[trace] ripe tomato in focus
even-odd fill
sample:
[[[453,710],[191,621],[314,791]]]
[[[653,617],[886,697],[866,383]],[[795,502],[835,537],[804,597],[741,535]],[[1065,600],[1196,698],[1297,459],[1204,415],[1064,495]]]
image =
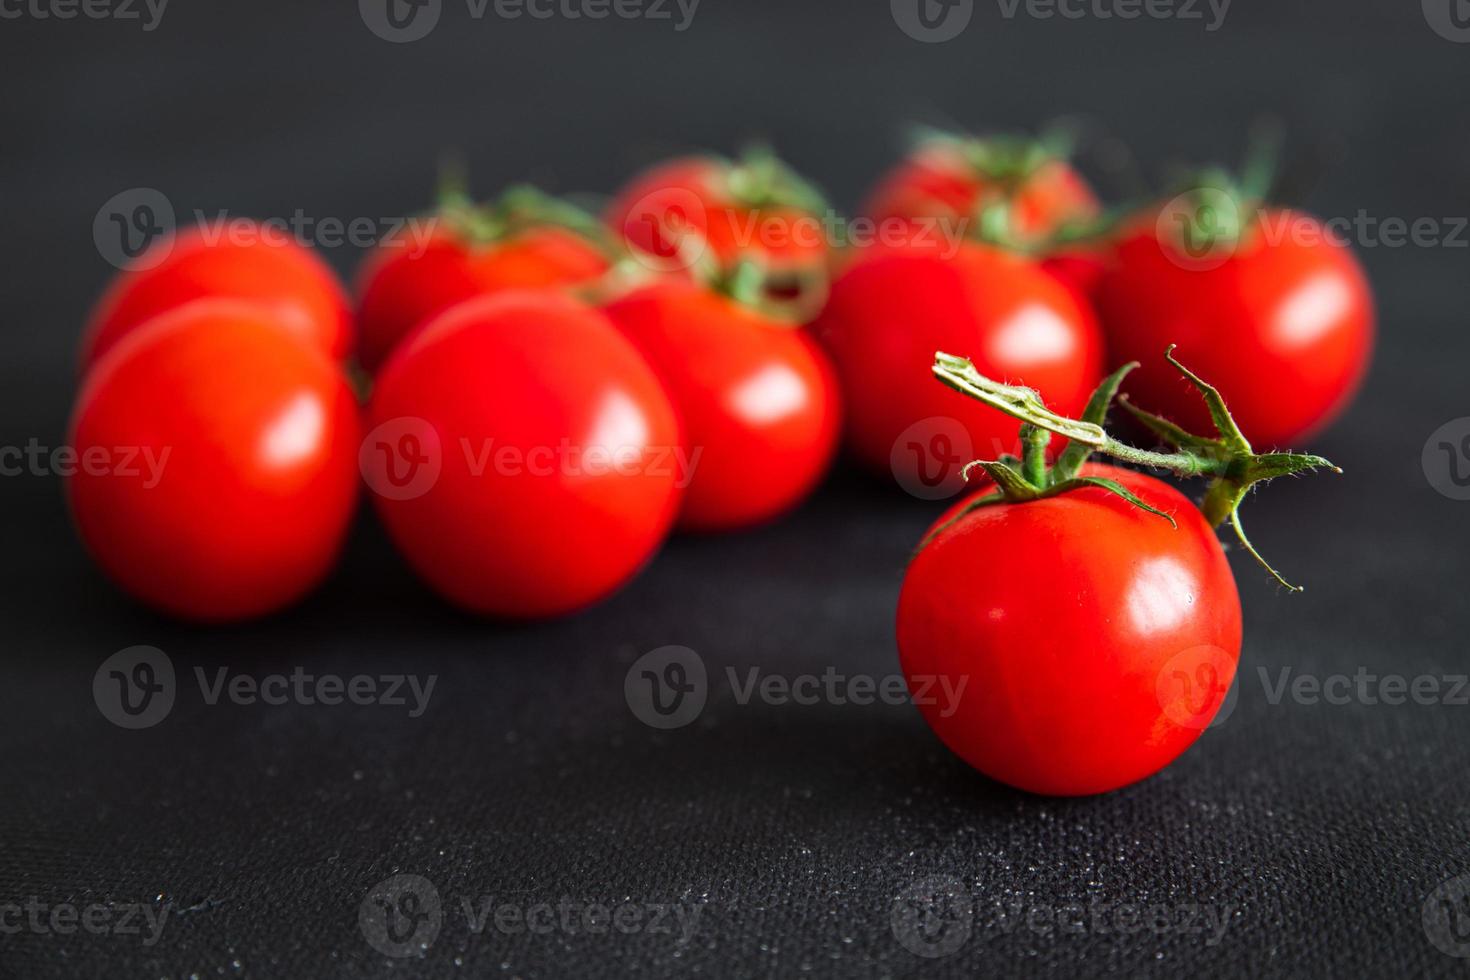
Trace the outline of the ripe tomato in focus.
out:
[[[1027,503],[983,505],[940,532],[914,557],[903,583],[896,620],[902,667],[922,714],[941,740],[967,763],[996,780],[1035,793],[1070,796],[1106,792],[1145,778],[1177,758],[1209,726],[1229,690],[1239,658],[1242,631],[1240,603],[1231,570],[1212,529],[1183,495],[1154,478],[1111,466],[1088,464],[1082,474],[1111,478],[1178,521],[1178,528],[1102,489],[1086,488]],[[934,525],[938,528],[966,505],[962,501]],[[947,699],[941,692],[946,688],[962,692]]]
[[[878,183],[863,212],[876,221],[931,219],[974,222],[986,205],[1005,201],[1009,206],[1009,231],[1025,242],[1042,240],[1066,225],[1090,220],[1098,214],[1098,203],[1088,184],[1062,156],[1047,151],[1039,142],[1001,138],[945,138],[926,141]]]
[[[602,250],[588,239],[566,228],[546,225],[526,229],[494,241],[479,243],[451,228],[440,227],[421,248],[408,242],[381,245],[366,258],[358,280],[359,356],[365,370],[376,371],[405,337],[416,327],[462,301],[508,289],[569,287],[591,282],[609,270],[610,262]]]
[[[830,244],[822,219],[826,206],[820,193],[765,151],[754,151],[735,161],[713,156],[684,157],[665,162],[636,177],[616,195],[607,212],[608,224],[629,247],[660,260],[669,270],[688,268],[692,260],[707,255],[718,268],[728,268],[745,256],[759,260],[775,295],[795,296],[825,278]]]
[[[1146,218],[1119,240],[1115,260],[1097,287],[1097,307],[1116,360],[1138,359],[1143,365],[1125,384],[1135,401],[1193,431],[1208,431],[1209,418],[1194,391],[1158,361],[1156,352],[1172,342],[1198,373],[1210,379],[1226,400],[1246,437],[1258,445],[1283,447],[1321,430],[1344,408],[1361,382],[1370,358],[1374,331],[1373,299],[1365,275],[1352,253],[1309,215],[1272,208],[1261,213],[1235,243],[1222,251],[1194,257],[1171,239],[1168,214]]]
[[[402,554],[426,582],[451,601],[474,612],[510,618],[536,618],[568,613],[605,597],[629,579],[656,552],[674,519],[680,497],[676,451],[683,445],[674,408],[654,371],[603,314],[568,297],[548,292],[510,291],[462,303],[428,322],[402,345],[379,373],[372,395],[362,465],[379,513]]]
[[[87,369],[125,335],[156,316],[197,298],[229,298],[257,303],[293,335],[333,359],[343,359],[353,347],[352,317],[344,291],[331,270],[310,250],[256,223],[248,234],[226,228],[211,240],[201,228],[192,228],[155,242],[136,262],[113,280],[93,311],[83,341],[81,364]]]
[[[160,316],[129,334],[93,366],[79,395],[69,436],[80,463],[66,483],[71,507],[82,538],[103,569],[127,591],[152,606],[186,618],[208,621],[236,620],[272,612],[300,598],[328,573],[355,506],[358,481],[356,457],[360,440],[358,406],[343,373],[324,354],[298,342],[289,328],[258,306],[227,300],[199,300]]]
[[[960,469],[968,461],[1017,451],[1016,426],[1006,415],[979,403],[957,398],[930,374],[936,350],[970,357],[983,375],[1038,389],[1052,410],[1074,416],[1080,413],[1101,376],[1103,357],[1101,334],[1091,312],[1063,285],[1027,258],[968,241],[953,243],[953,255],[936,248],[875,249],[853,262],[834,282],[828,304],[812,327],[836,365],[844,402],[846,444],[857,460],[875,472],[891,472],[905,488],[939,488],[938,497],[961,490]]]
[[[811,491],[830,463],[839,431],[839,403],[835,377],[825,354],[801,328],[778,322],[717,292],[689,282],[667,281],[643,287],[609,303],[605,311],[647,358],[664,381],[680,414],[693,468],[677,523],[690,530],[726,530],[757,524],[787,510]]]

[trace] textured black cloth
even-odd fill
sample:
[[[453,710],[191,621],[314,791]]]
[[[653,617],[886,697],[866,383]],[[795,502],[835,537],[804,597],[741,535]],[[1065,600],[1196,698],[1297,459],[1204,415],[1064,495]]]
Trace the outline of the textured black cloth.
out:
[[[1463,975],[1464,886],[1470,867],[1470,706],[1271,703],[1258,674],[1464,674],[1470,505],[1434,491],[1420,453],[1435,428],[1469,412],[1465,235],[1449,219],[1470,213],[1465,172],[1470,46],[1441,35],[1419,3],[1237,3],[1214,31],[1204,19],[1039,18],[978,2],[963,34],[942,44],[905,37],[886,3],[703,0],[686,31],[673,20],[476,19],[452,0],[429,38],[393,45],[372,35],[352,3],[206,5],[178,2],[157,22],[38,18],[32,5],[0,23],[5,236],[0,236],[0,446],[62,445],[81,322],[110,273],[91,237],[98,208],[125,188],[157,188],[178,211],[316,217],[397,216],[426,206],[441,150],[459,147],[481,192],[527,177],[556,191],[609,190],[636,167],[670,151],[766,137],[848,207],[897,152],[908,121],[1008,129],[1072,112],[1131,145],[1152,177],[1168,162],[1236,158],[1252,119],[1273,111],[1287,120],[1308,207],[1327,216],[1440,220],[1439,246],[1361,247],[1381,305],[1381,345],[1363,397],[1315,447],[1347,472],[1273,487],[1248,504],[1252,536],[1307,593],[1288,597],[1235,552],[1247,630],[1234,712],[1162,775],[1099,799],[1049,800],[1016,793],[976,775],[939,746],[911,706],[738,704],[724,671],[894,673],[893,612],[905,558],[935,509],[841,467],[797,514],[748,535],[674,539],[637,581],[611,601],[566,621],[512,628],[455,614],[412,579],[366,509],[335,575],[301,607],[258,624],[207,630],[166,621],[127,601],[91,566],[71,529],[55,475],[1,477],[5,681],[0,690],[0,974],[11,977],[724,976],[1321,976]],[[315,674],[436,674],[428,709],[207,704],[193,672],[288,673],[298,666]],[[629,711],[623,680],[637,657],[668,644],[697,650],[713,678],[708,706],[693,726],[658,732]],[[134,732],[111,725],[93,700],[92,675],[109,655],[140,643],[165,650],[178,673],[178,700],[160,724]],[[420,875],[440,898],[439,930],[419,955],[396,960],[371,946],[358,915],[380,881]],[[99,904],[139,934],[54,933],[48,916]],[[642,917],[601,935],[561,923],[562,899]],[[345,275],[358,255],[346,245],[323,253]],[[505,932],[527,912],[550,933]],[[491,917],[474,933],[462,903]],[[155,943],[140,908],[163,918]]]

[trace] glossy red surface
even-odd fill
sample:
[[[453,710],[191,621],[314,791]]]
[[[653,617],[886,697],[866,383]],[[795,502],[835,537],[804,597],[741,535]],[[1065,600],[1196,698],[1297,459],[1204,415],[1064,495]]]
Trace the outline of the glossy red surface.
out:
[[[1369,365],[1374,333],[1373,301],[1365,275],[1349,249],[1330,242],[1315,218],[1291,212],[1267,211],[1263,224],[1225,259],[1200,263],[1160,242],[1156,222],[1149,221],[1124,238],[1097,289],[1098,308],[1115,361],[1138,360],[1142,365],[1124,384],[1137,404],[1197,432],[1211,433],[1209,417],[1196,392],[1162,358],[1167,345],[1178,344],[1177,358],[1220,390],[1243,432],[1259,449],[1290,448],[1325,427],[1349,403]]]
[[[824,266],[831,242],[822,218],[790,207],[764,206],[754,208],[739,201],[729,187],[727,163],[716,158],[690,157],[673,159],[639,174],[618,193],[607,209],[607,223],[629,245],[661,258],[674,258],[684,230],[701,235],[711,256],[724,268],[747,252],[757,254],[775,277],[818,271]]]
[[[954,419],[968,435],[969,447],[955,447],[959,464],[975,458],[994,458],[1017,449],[1016,424],[1006,415],[955,393],[934,379],[931,370],[936,350],[971,358],[984,376],[1037,388],[1055,411],[1076,416],[1101,377],[1103,358],[1101,334],[1091,312],[1061,283],[1027,259],[967,241],[948,257],[935,250],[878,250],[854,262],[834,282],[829,303],[812,327],[836,365],[844,399],[846,445],[858,460],[876,472],[893,472],[901,482],[931,478],[927,470],[935,463],[921,453],[892,455],[901,435],[914,424],[929,418]]]
[[[1088,185],[1066,161],[1055,159],[1045,162],[1021,182],[1001,182],[972,166],[952,146],[925,146],[886,175],[874,190],[863,212],[877,221],[893,218],[953,217],[974,220],[982,202],[1003,199],[1009,202],[1012,231],[1026,239],[1042,238],[1069,222],[1089,219],[1097,212],[1098,204]]]
[[[570,231],[550,226],[532,229],[491,245],[473,246],[447,231],[438,231],[420,250],[407,241],[379,247],[366,258],[358,280],[359,357],[366,370],[376,371],[413,329],[458,303],[480,296],[515,288],[566,287],[590,282],[608,270],[608,260],[594,244]]]
[[[691,454],[698,454],[678,520],[679,526],[694,530],[730,530],[766,521],[792,507],[811,491],[830,463],[839,433],[840,409],[835,376],[825,354],[802,329],[777,322],[702,287],[686,283],[660,283],[637,290],[607,305],[606,312],[649,360],[665,382],[682,419]]]
[[[556,293],[512,291],[463,303],[427,323],[399,348],[381,371],[372,394],[364,469],[378,510],[398,548],[423,579],[449,600],[472,611],[501,617],[536,618],[570,612],[602,598],[623,584],[653,555],[668,531],[678,507],[682,440],[674,408],[653,370],[602,313]],[[403,473],[416,478],[411,459],[395,447],[411,446],[438,474],[407,496],[391,492]]]
[[[240,619],[273,611],[301,597],[329,571],[353,511],[357,492],[358,406],[340,370],[321,353],[297,342],[284,327],[256,307],[223,300],[199,300],[154,320],[128,335],[95,365],[77,399],[70,441],[83,461],[92,452],[109,465],[80,469],[66,483],[79,533],[103,569],[129,592],[153,606],[183,617],[210,621]]]
[[[152,318],[192,300],[204,298],[228,298],[257,303],[266,308],[270,316],[295,336],[334,359],[344,358],[353,347],[352,321],[346,297],[333,272],[309,250],[293,242],[278,240],[279,232],[248,223],[243,230],[220,229],[214,238],[201,228],[191,228],[154,243],[133,268],[117,275],[94,308],[83,341],[81,364],[87,368],[129,332]]]
[[[902,666],[917,701],[922,689],[931,701],[918,706],[944,744],[978,770],[1009,785],[1046,795],[1091,795],[1127,785],[1160,770],[1190,746],[1214,717],[1233,679],[1241,644],[1241,610],[1233,576],[1214,534],[1187,498],[1153,478],[1106,466],[1089,466],[1086,472],[1116,479],[1149,503],[1173,515],[1179,528],[1100,489],[1083,489],[1039,502],[981,507],[938,535],[910,564],[900,597],[896,626]],[[960,696],[943,698],[946,685]]]

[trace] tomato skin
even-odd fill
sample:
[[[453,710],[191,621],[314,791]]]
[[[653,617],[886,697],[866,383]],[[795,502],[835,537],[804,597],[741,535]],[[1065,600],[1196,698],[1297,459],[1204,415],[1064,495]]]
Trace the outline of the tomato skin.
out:
[[[376,508],[401,553],[430,586],[454,603],[473,612],[504,618],[542,618],[571,612],[603,598],[625,583],[658,549],[673,522],[680,496],[671,450],[682,445],[677,416],[661,382],[635,349],[600,312],[562,295],[547,292],[509,291],[460,304],[422,326],[397,350],[379,374],[369,406],[369,445],[380,427],[400,419],[419,419],[437,438],[442,471],[425,491],[400,500],[374,493]],[[364,465],[369,485],[381,489],[390,457],[373,455]]]
[[[824,473],[836,448],[840,411],[835,375],[825,354],[804,330],[780,323],[692,282],[663,282],[640,288],[608,304],[604,310],[650,362],[663,379],[681,416],[691,459],[698,453],[677,523],[682,529],[699,531],[722,531],[750,526],[774,518],[807,496]]]
[[[1103,358],[1101,334],[1092,314],[1065,286],[1025,258],[977,243],[961,242],[951,254],[935,249],[875,249],[852,264],[834,281],[828,305],[812,327],[834,360],[844,398],[846,445],[857,460],[876,472],[891,472],[901,481],[927,479],[925,461],[914,456],[901,463],[891,457],[901,434],[913,424],[932,417],[956,419],[969,434],[971,458],[994,458],[1017,449],[1016,424],[1001,412],[956,394],[933,378],[931,370],[936,350],[969,357],[984,376],[1037,388],[1054,411],[1076,417],[1101,377]]]
[[[133,268],[124,270],[113,280],[93,310],[83,339],[81,365],[87,369],[128,333],[160,314],[193,300],[214,297],[255,302],[265,307],[291,334],[337,361],[348,355],[353,346],[352,318],[345,293],[330,268],[314,252],[291,241],[274,242],[269,231],[256,226],[257,233],[244,235],[223,230],[212,241],[202,228],[190,228],[154,243]]]
[[[1153,505],[1173,515],[1179,528],[1101,489],[1087,488],[1036,502],[982,506],[934,538],[910,563],[899,600],[897,630],[902,667],[925,719],[950,749],[979,771],[1013,787],[1041,794],[1067,796],[1106,792],[1145,778],[1167,765],[1192,744],[1220,708],[1235,673],[1243,632],[1236,584],[1216,536],[1187,498],[1157,479],[1113,467],[1090,465],[1083,472],[1113,478]],[[935,676],[966,687],[954,704],[935,698]],[[1202,680],[1204,690],[1183,685],[1181,678]],[[964,506],[960,503],[936,523],[937,527]]]
[[[974,220],[980,203],[993,196],[1010,202],[1012,230],[1024,239],[1042,239],[1068,223],[1088,220],[1098,213],[1098,203],[1088,184],[1064,159],[1047,160],[1017,185],[998,181],[971,165],[955,147],[941,143],[921,147],[884,177],[872,193],[863,212],[876,221],[925,218]]]
[[[80,459],[98,447],[113,454],[138,451],[131,466],[140,476],[122,475],[127,459],[115,454],[119,472],[97,473],[80,466],[67,480],[68,497],[80,534],[101,567],[128,592],[150,605],[183,618],[213,622],[245,619],[275,611],[302,597],[329,572],[354,511],[358,484],[356,459],[360,437],[358,405],[341,371],[320,352],[297,342],[288,328],[256,306],[235,301],[199,300],[162,315],[132,332],[95,364],[78,396],[69,438]],[[157,483],[149,487],[147,458],[162,460]]]
[[[359,357],[365,369],[375,372],[414,328],[462,301],[514,288],[555,288],[579,285],[595,280],[609,269],[609,260],[593,243],[570,231],[552,226],[532,228],[489,245],[474,245],[446,228],[437,230],[420,249],[402,245],[381,245],[366,257],[358,277]]]
[[[1108,256],[1106,248],[1072,248],[1047,255],[1040,262],[1041,267],[1069,288],[1081,303],[1095,310],[1095,298],[1108,266]]]
[[[660,223],[675,218],[703,236],[709,251],[723,269],[747,254],[757,254],[777,282],[793,276],[819,274],[825,269],[830,245],[819,217],[793,207],[748,207],[737,200],[728,187],[729,163],[715,157],[680,157],[660,164],[634,177],[615,197],[605,213],[608,226],[629,246],[665,259],[675,258],[675,243]]]
[[[1097,305],[1115,359],[1141,361],[1124,386],[1139,405],[1197,432],[1211,432],[1210,420],[1197,394],[1160,358],[1168,344],[1178,344],[1179,359],[1219,389],[1245,435],[1260,448],[1286,447],[1322,430],[1349,402],[1368,368],[1375,330],[1372,294],[1363,271],[1348,247],[1328,241],[1329,234],[1310,216],[1273,209],[1223,262],[1196,264],[1159,239],[1158,221],[1144,220],[1118,243],[1115,260],[1098,285]],[[1307,229],[1307,234],[1281,233],[1285,228]]]

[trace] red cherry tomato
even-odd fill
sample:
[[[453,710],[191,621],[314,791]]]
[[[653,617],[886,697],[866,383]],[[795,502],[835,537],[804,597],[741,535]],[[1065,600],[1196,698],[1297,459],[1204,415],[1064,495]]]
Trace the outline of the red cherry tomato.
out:
[[[359,357],[365,369],[376,372],[398,344],[416,327],[462,301],[512,288],[547,288],[579,285],[596,279],[609,269],[609,260],[595,244],[572,231],[549,225],[532,228],[488,244],[477,244],[446,228],[436,232],[420,252],[403,244],[383,245],[368,256],[359,276]]]
[[[257,227],[250,235],[222,230],[218,237],[207,236],[202,228],[192,228],[154,243],[133,266],[116,277],[94,309],[83,341],[82,364],[86,369],[128,333],[154,317],[192,300],[213,297],[251,301],[267,308],[271,316],[295,336],[334,359],[346,357],[353,345],[351,315],[345,295],[333,272],[311,251],[290,241],[276,241],[267,230]]]
[[[294,340],[290,328],[255,305],[225,300],[198,300],[156,318],[130,334],[95,365],[79,394],[70,432],[79,467],[68,479],[69,500],[82,537],[102,568],[126,590],[152,606],[183,617],[208,621],[236,620],[272,612],[303,596],[329,571],[352,514],[357,494],[358,405],[340,370],[320,352]]]
[[[1094,306],[1096,293],[1107,268],[1107,254],[1105,248],[1070,248],[1047,255],[1040,264],[1044,270],[1055,277],[1070,289],[1079,301],[1090,308]]]
[[[897,632],[903,670],[926,721],[950,749],[984,774],[1020,789],[1054,796],[1102,793],[1145,778],[1178,757],[1213,720],[1233,680],[1242,637],[1241,609],[1233,576],[1213,531],[1185,496],[1152,477],[1104,465],[1087,465],[1083,473],[1115,479],[1147,503],[1174,516],[1178,527],[1101,489],[1088,488],[1033,502],[981,506],[934,536],[909,565],[898,607]],[[939,527],[965,506],[962,501],[935,525]]]
[[[1097,201],[1087,183],[1064,158],[1045,154],[1037,147],[1023,159],[1021,153],[1003,154],[997,151],[995,141],[980,139],[942,139],[924,143],[880,182],[863,211],[876,221],[925,218],[975,221],[981,208],[990,202],[1008,202],[1010,231],[1025,240],[1040,240],[1067,224],[1091,219],[1098,211]]]
[[[961,241],[950,256],[936,249],[879,249],[853,263],[835,280],[827,306],[813,327],[834,359],[844,399],[846,445],[858,460],[875,471],[889,471],[910,491],[920,486],[941,488],[937,498],[960,490],[959,469],[975,457],[991,459],[1018,449],[1015,425],[1004,414],[978,403],[957,398],[930,375],[936,350],[968,356],[985,376],[1038,389],[1053,409],[1068,416],[1080,413],[1102,373],[1102,337],[1091,313],[1064,286],[1028,259],[984,245]]]
[[[436,591],[466,609],[499,617],[538,618],[571,612],[606,596],[627,581],[658,549],[678,510],[681,432],[664,386],[635,349],[600,312],[551,292],[509,291],[463,303],[425,324],[394,353],[377,378],[369,409],[370,429],[361,460],[380,515],[405,558]]]
[[[1137,403],[1196,432],[1210,432],[1209,418],[1196,394],[1158,361],[1157,351],[1176,343],[1181,357],[1220,390],[1246,437],[1262,447],[1285,447],[1322,429],[1344,408],[1361,381],[1370,358],[1374,329],[1373,303],[1367,280],[1348,247],[1329,241],[1330,236],[1311,216],[1269,209],[1225,255],[1193,257],[1167,238],[1167,223],[1148,219],[1120,239],[1113,262],[1097,287],[1097,304],[1113,356],[1119,360],[1137,359],[1143,364],[1125,383]]]
[[[826,356],[803,330],[774,321],[747,306],[693,283],[664,282],[646,286],[608,304],[606,312],[648,359],[664,381],[681,415],[693,469],[677,523],[690,530],[725,530],[753,525],[780,514],[803,498],[823,475],[835,448],[840,418],[836,382]]]
[[[699,255],[706,252],[718,267],[727,268],[743,257],[754,257],[767,269],[769,282],[783,296],[805,279],[824,277],[830,242],[820,213],[825,207],[818,193],[769,156],[762,154],[734,162],[715,157],[690,157],[671,160],[639,175],[617,194],[607,213],[608,225],[633,249],[668,261],[671,268],[687,267],[690,247]]]

